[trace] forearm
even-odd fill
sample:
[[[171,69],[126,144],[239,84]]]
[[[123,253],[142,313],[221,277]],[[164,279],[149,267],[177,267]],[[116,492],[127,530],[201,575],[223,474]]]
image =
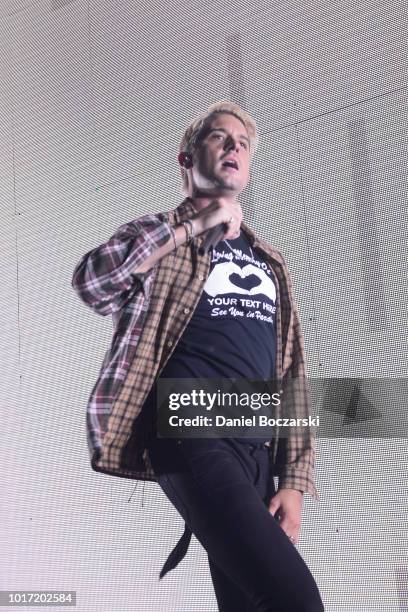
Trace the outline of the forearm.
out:
[[[136,292],[140,291],[145,280],[143,273],[137,274],[134,269],[139,267],[155,252],[168,242],[171,237],[170,227],[166,219],[155,215],[146,215],[136,220],[122,225],[108,241],[91,250],[83,256],[75,268],[71,283],[73,288],[82,301],[99,314],[104,315],[111,314],[123,307]]]
[[[143,273],[149,270],[159,261],[175,249],[187,241],[187,234],[183,225],[172,226],[173,234],[166,243],[153,252],[144,262],[133,270],[134,273]],[[195,225],[193,225],[194,231],[195,229]]]

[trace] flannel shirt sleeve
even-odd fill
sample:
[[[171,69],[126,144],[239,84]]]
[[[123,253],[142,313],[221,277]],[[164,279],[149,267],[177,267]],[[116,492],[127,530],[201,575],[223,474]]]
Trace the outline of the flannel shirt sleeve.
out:
[[[311,428],[301,426],[297,428],[290,428],[288,436],[279,438],[277,453],[275,463],[275,472],[279,480],[279,489],[288,488],[310,493],[317,501],[319,497],[315,484],[314,476],[315,460],[315,434]],[[284,416],[306,418],[311,414],[311,398],[309,384],[307,380],[307,372],[305,358],[304,339],[300,321],[298,307],[293,297],[289,272],[287,272],[289,280],[289,292],[292,305],[290,327],[292,334],[290,339],[291,345],[291,364],[284,374],[282,382],[283,394],[281,403],[288,402],[283,407]]]
[[[144,290],[144,282],[153,269],[143,273],[135,273],[134,269],[141,265],[155,250],[167,242],[172,237],[169,222],[163,213],[145,215],[135,220],[120,226],[107,242],[91,250],[82,256],[74,270],[71,282],[72,287],[82,301],[95,312],[103,316],[115,313],[128,303],[136,293]]]

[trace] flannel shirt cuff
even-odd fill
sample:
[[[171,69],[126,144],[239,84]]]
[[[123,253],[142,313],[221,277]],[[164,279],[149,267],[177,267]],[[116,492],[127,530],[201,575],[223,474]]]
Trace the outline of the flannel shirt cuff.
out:
[[[278,489],[289,488],[309,493],[313,498],[319,501],[319,495],[315,486],[314,479],[309,470],[300,468],[284,468],[279,475]]]

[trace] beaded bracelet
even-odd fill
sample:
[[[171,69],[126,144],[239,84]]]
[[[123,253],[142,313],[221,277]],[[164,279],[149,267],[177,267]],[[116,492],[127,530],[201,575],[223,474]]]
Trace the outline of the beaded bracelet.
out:
[[[177,248],[175,234],[174,230],[172,226],[170,226],[170,230],[173,238],[174,246],[173,252],[175,252]]]
[[[182,223],[186,231],[187,239],[187,244],[190,244],[194,237],[195,237],[194,228],[191,220],[188,219],[182,222]],[[187,230],[187,228],[186,224],[188,224],[189,228],[189,230]]]
[[[181,224],[185,231],[186,235],[186,241],[188,244],[188,242],[190,238],[189,234],[189,230],[187,226],[183,223]]]

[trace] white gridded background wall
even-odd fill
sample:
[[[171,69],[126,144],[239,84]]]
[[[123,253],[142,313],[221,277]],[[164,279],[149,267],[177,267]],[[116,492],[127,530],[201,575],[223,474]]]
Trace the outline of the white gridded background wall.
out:
[[[76,589],[78,612],[213,611],[217,610],[204,551],[194,538],[186,560],[159,583],[158,572],[184,525],[157,485],[98,475],[90,467],[85,436],[85,406],[113,332],[110,322],[85,309],[69,285],[73,269],[82,254],[108,239],[118,226],[147,212],[175,207],[181,200],[177,156],[179,140],[188,121],[215,100],[229,98],[242,102],[258,121],[261,141],[250,184],[241,199],[257,231],[284,253],[290,268],[304,328],[310,376],[330,377],[403,377],[407,366],[404,328],[407,290],[403,253],[407,240],[407,226],[403,214],[407,196],[407,20],[406,3],[397,1],[237,2],[138,2],[3,0],[0,10],[0,161],[2,316],[2,503],[0,512],[3,548],[0,589]],[[407,609],[406,518],[404,514],[407,445],[403,439],[319,440],[316,478],[322,501],[317,505],[306,496],[300,550],[319,584],[328,612],[395,612]]]

